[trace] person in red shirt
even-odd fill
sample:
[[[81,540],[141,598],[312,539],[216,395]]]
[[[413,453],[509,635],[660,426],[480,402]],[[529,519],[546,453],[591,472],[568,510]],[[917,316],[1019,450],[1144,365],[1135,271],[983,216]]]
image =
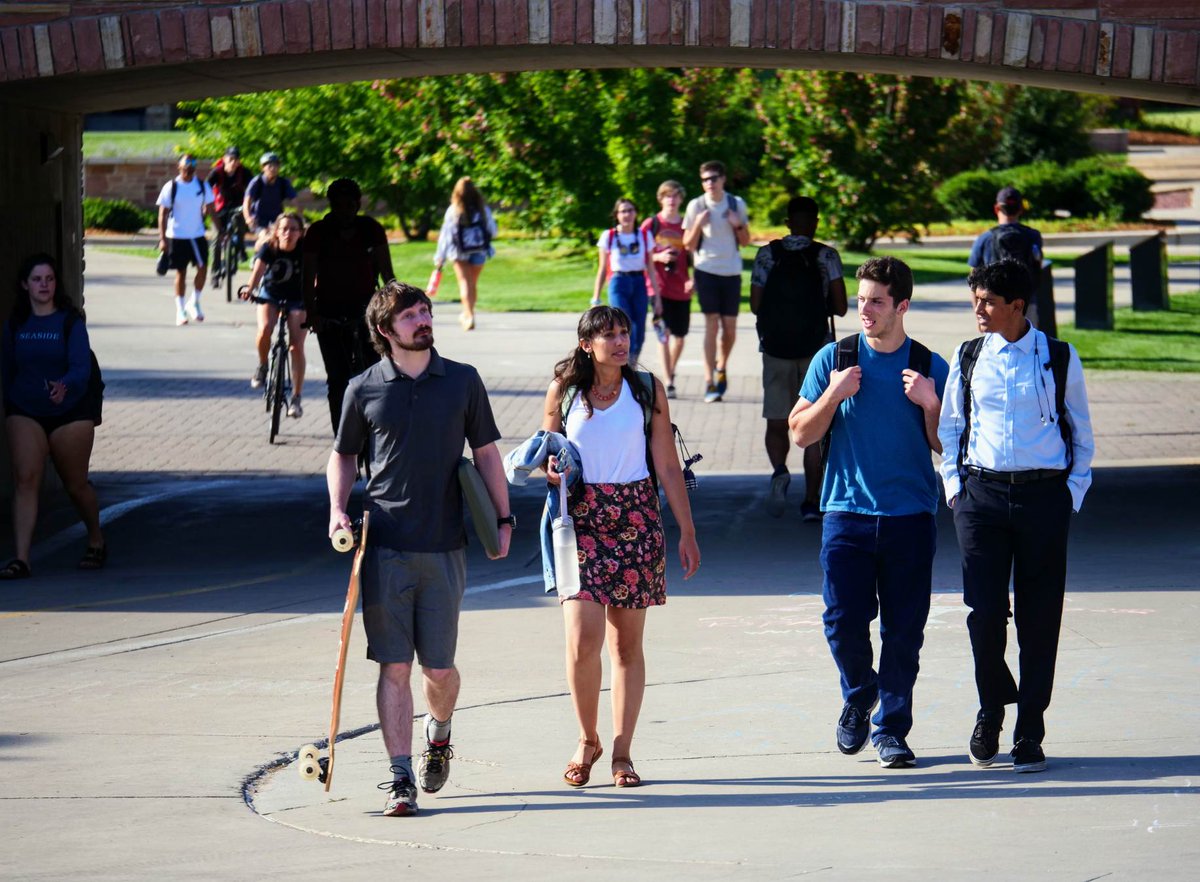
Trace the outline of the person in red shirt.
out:
[[[251,179],[250,171],[241,163],[239,147],[229,146],[223,156],[214,163],[206,180],[214,192],[213,220],[218,238],[225,230],[233,215],[241,210],[246,190]],[[212,276],[213,286],[219,286],[222,255],[220,249],[214,248],[214,272]],[[243,242],[238,240],[236,244],[242,260],[246,259]]]
[[[689,330],[692,292],[692,282],[689,276],[688,255],[683,245],[683,226],[680,208],[686,196],[683,186],[675,180],[667,180],[659,186],[656,196],[662,210],[643,221],[642,228],[653,238],[652,267],[657,277],[663,320],[669,337],[660,346],[663,368],[667,381],[666,395],[670,399],[676,398],[675,371]]]
[[[307,229],[303,243],[303,292],[309,327],[316,332],[327,375],[328,397],[333,433],[338,432],[345,389],[350,379],[379,360],[380,356],[372,347],[365,323],[366,308],[376,289],[395,278],[385,230],[376,220],[360,214],[362,196],[360,186],[350,178],[341,178],[331,183],[327,191],[330,211]]]

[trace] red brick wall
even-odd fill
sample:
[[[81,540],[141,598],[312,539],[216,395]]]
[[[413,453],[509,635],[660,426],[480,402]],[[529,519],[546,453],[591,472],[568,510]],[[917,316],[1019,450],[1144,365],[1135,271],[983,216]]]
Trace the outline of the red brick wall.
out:
[[[177,158],[158,159],[84,159],[84,197],[127,200],[143,208],[153,208],[164,183],[177,174]],[[315,209],[323,211],[323,201],[316,199],[308,189],[302,189],[294,205],[304,211],[307,217]],[[197,173],[205,177],[210,169],[211,161],[198,159]]]

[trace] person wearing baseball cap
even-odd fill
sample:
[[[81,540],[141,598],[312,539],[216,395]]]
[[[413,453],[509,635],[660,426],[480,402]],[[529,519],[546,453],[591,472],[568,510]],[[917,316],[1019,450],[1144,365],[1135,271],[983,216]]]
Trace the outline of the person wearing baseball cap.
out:
[[[1035,298],[1029,305],[1028,317],[1034,326],[1038,328],[1037,296],[1040,286],[1043,256],[1043,240],[1039,231],[1020,222],[1025,206],[1022,194],[1014,186],[1004,186],[997,192],[993,210],[999,222],[997,226],[979,235],[973,244],[967,263],[974,269],[991,264],[1003,259],[1012,259],[1022,264],[1030,275]]]
[[[287,202],[296,198],[297,193],[290,180],[279,175],[281,161],[279,155],[272,151],[267,151],[260,159],[261,173],[252,179],[246,191],[243,203],[243,215],[250,230],[266,230],[284,210]]]
[[[251,180],[251,172],[241,163],[239,147],[232,145],[226,149],[223,156],[214,163],[206,180],[214,194],[212,218],[216,232],[214,239],[215,244],[235,213],[241,211],[246,191]],[[221,249],[215,248],[213,254],[214,271],[212,275],[213,286],[217,288],[222,277],[222,258]],[[246,259],[244,245],[238,232],[237,250],[242,260]]]

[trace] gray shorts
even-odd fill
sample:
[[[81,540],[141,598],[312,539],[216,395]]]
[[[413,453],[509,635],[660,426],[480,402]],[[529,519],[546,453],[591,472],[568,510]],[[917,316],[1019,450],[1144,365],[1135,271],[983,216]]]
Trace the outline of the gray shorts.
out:
[[[799,397],[799,392],[812,358],[796,359],[787,359],[777,358],[764,352],[762,356],[763,366],[762,378],[764,390],[762,416],[769,420],[786,420]]]
[[[446,670],[453,667],[457,642],[459,613],[465,586],[465,549],[434,553],[400,552],[378,546],[368,548],[364,557],[362,573],[363,620],[368,642],[367,658],[380,663],[411,663],[415,655],[421,666]]]

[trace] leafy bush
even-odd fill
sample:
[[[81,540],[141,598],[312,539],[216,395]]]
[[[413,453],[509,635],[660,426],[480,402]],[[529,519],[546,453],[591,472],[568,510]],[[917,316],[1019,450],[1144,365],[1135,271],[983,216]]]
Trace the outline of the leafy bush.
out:
[[[1053,218],[1056,211],[1064,211],[1075,217],[1100,217],[1116,220],[1135,220],[1154,204],[1149,180],[1118,157],[1095,155],[1064,166],[1049,162],[1040,162],[999,171],[972,170],[949,178],[937,189],[936,198],[951,217],[963,219],[983,219],[991,215],[996,193],[1002,186],[1011,185],[1020,190],[1027,206],[1025,217],[1030,220]]]
[[[155,222],[155,212],[141,209],[127,200],[113,200],[89,197],[83,200],[83,216],[85,229],[99,229],[116,232],[135,233],[144,227],[153,226]]]

